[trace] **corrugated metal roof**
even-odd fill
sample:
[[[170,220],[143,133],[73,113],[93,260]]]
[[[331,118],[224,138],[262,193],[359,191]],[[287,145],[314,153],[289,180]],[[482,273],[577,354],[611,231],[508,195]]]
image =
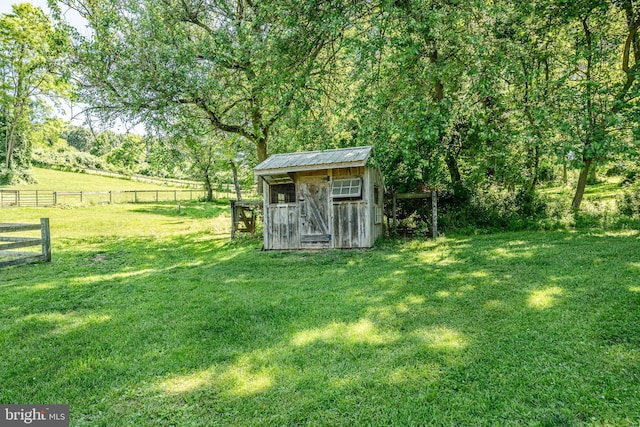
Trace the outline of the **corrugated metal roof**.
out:
[[[349,167],[364,166],[373,148],[369,146],[328,150],[280,154],[273,155],[258,165],[254,169],[257,175],[264,175],[268,173],[290,171],[322,169],[329,167]]]

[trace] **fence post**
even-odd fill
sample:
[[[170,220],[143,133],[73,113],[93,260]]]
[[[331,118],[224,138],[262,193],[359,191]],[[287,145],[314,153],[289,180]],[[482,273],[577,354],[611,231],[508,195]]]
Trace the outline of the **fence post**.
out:
[[[110,189],[109,194],[109,204],[112,204],[112,192]]]
[[[80,191],[80,202],[82,205],[83,201],[83,191]]]
[[[42,251],[42,255],[45,262],[51,262],[51,246],[50,231],[49,218],[41,218],[41,229]]]
[[[38,190],[35,190],[36,207],[39,207],[39,194]]]
[[[53,202],[54,206],[58,204],[57,201],[57,191],[54,191],[53,194]]]
[[[20,206],[20,190],[17,190],[16,193],[16,206]]]
[[[431,194],[432,208],[432,235],[435,240],[438,236],[438,232],[437,228],[438,226],[437,221],[438,223],[437,206],[437,192],[436,190],[432,190]]]
[[[395,231],[397,227],[397,212],[396,214],[397,204],[396,193],[393,194],[392,204],[392,208],[393,216],[392,214],[393,222],[393,227]]]
[[[158,197],[159,192],[160,191],[156,190],[156,195],[155,199],[157,199],[154,201],[158,202],[159,198]]]

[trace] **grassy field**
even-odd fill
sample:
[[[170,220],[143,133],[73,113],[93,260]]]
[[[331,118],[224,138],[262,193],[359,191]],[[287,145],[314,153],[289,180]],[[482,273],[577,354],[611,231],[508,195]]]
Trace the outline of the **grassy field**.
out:
[[[78,173],[38,168],[33,168],[32,173],[37,182],[34,184],[25,184],[0,187],[0,189],[35,190],[74,191],[109,191],[132,190],[152,190],[185,189],[178,187],[173,187],[142,182],[120,179],[111,177]]]
[[[69,403],[73,426],[350,425],[447,425],[628,426],[640,424],[640,235],[637,231],[508,233],[485,236],[443,238],[436,241],[389,241],[365,251],[287,252],[260,252],[260,241],[228,242],[228,206],[185,202],[180,213],[173,204],[118,205],[77,208],[0,209],[0,222],[31,221],[50,216],[53,236],[53,262],[0,270],[0,403]]]

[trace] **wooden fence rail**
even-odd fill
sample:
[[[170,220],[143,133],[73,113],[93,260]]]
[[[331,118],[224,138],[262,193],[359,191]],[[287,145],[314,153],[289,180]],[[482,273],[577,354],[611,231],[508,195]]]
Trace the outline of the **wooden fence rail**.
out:
[[[32,262],[39,261],[51,262],[51,246],[49,218],[42,218],[38,224],[0,223],[0,268]],[[30,237],[5,236],[8,233],[16,233],[33,230],[40,230],[40,238]],[[13,249],[20,249],[35,246],[41,246],[41,252],[30,251],[16,251]]]
[[[165,201],[181,201],[202,199],[206,197],[206,191],[199,189],[186,189],[182,190],[134,190],[112,191],[61,191],[39,190],[0,190],[0,207],[20,206],[25,207],[39,207],[52,206],[60,204],[85,204],[90,203],[99,204],[156,202]],[[229,198],[235,197],[235,194],[227,189],[222,191],[214,191],[213,195],[214,199]],[[246,195],[251,192],[242,192]]]

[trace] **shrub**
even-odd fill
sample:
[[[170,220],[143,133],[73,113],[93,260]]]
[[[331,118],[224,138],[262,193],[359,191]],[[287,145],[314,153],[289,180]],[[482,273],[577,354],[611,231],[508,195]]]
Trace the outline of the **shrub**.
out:
[[[23,170],[7,169],[0,165],[0,185],[10,185],[26,183],[35,183],[35,179],[29,170]]]
[[[36,148],[33,153],[32,162],[35,166],[46,167],[65,170],[76,171],[84,170],[88,168],[93,169],[111,170],[109,166],[104,160],[100,158],[85,152],[73,151],[53,151]]]
[[[514,192],[491,186],[486,188],[475,189],[467,188],[460,188],[456,191],[447,191],[442,193],[439,201],[440,223],[443,229],[453,230],[465,232],[479,232],[509,230],[529,229],[534,222],[547,217],[547,204],[539,195],[522,190]]]
[[[640,217],[640,181],[638,181],[633,184],[627,187],[624,191],[622,195],[617,198],[617,206],[619,213],[628,217]]]

